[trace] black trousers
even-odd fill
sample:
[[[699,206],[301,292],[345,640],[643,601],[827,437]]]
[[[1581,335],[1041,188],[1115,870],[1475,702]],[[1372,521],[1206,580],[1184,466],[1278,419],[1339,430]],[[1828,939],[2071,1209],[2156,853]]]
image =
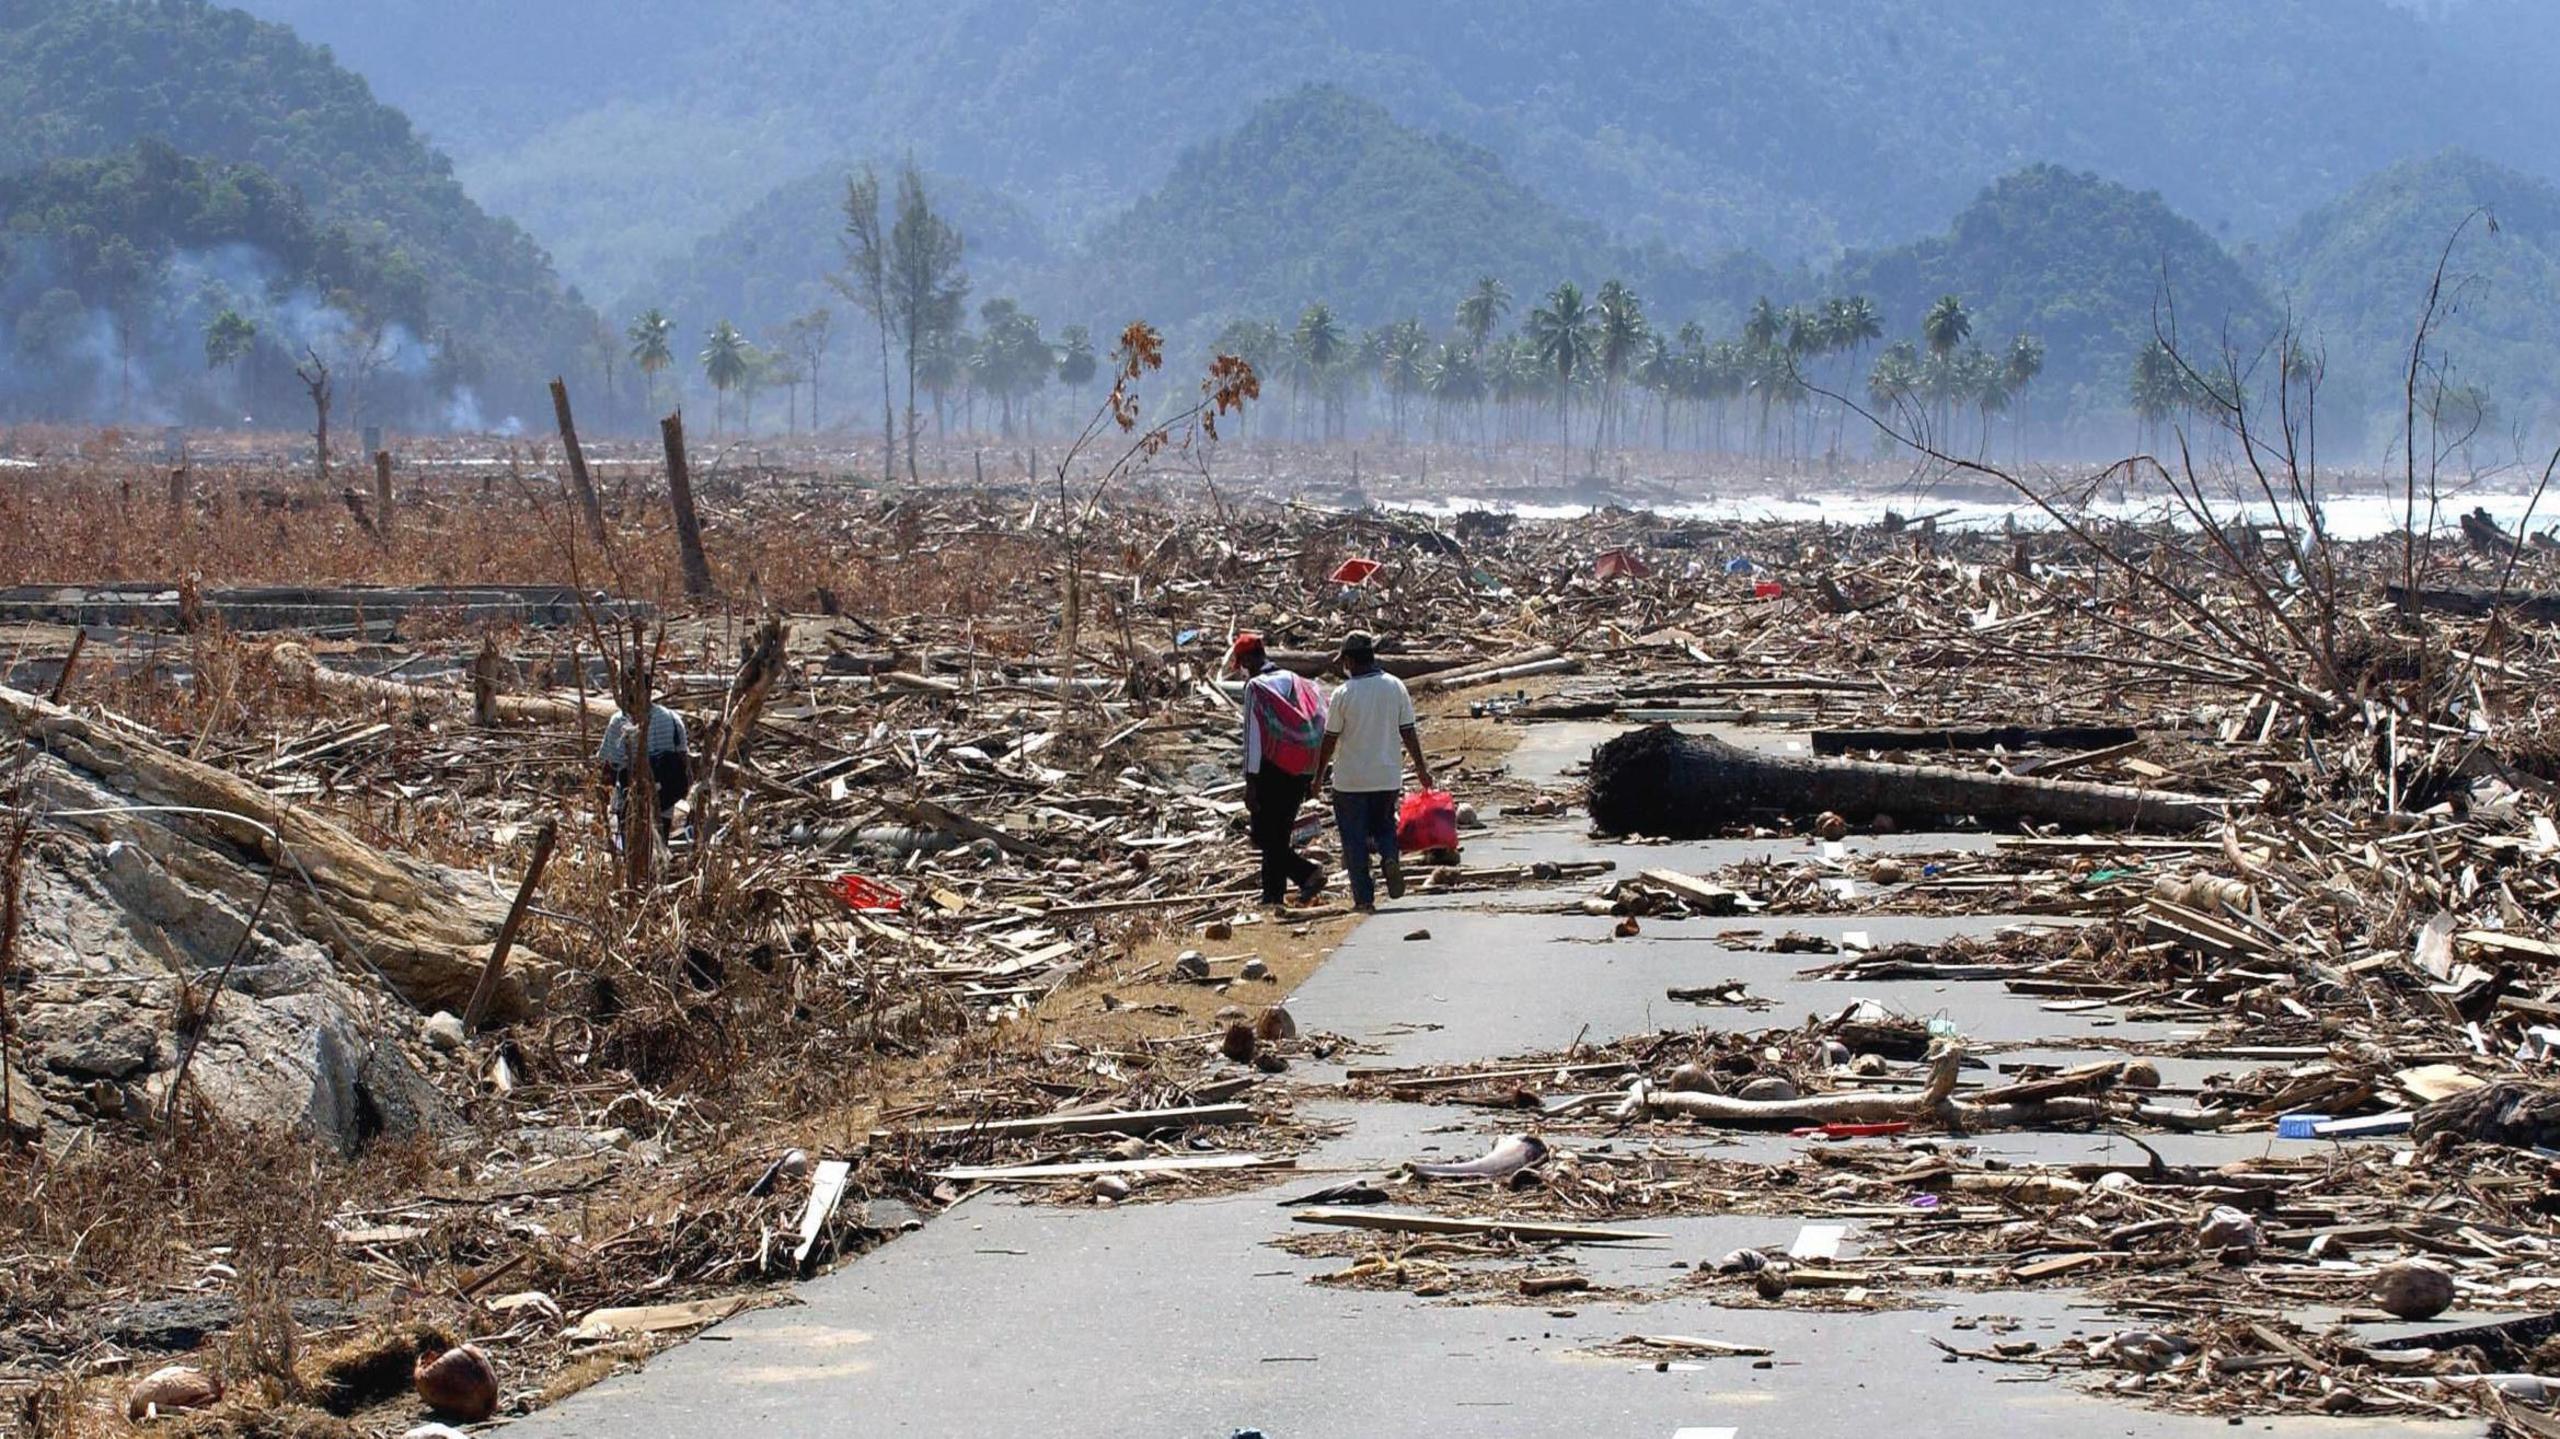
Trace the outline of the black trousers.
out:
[[[1268,766],[1245,776],[1245,799],[1249,814],[1249,833],[1261,859],[1259,869],[1263,903],[1279,905],[1291,883],[1304,883],[1321,873],[1320,867],[1295,851],[1290,838],[1313,776],[1291,775]]]
[[[660,835],[664,838],[669,832],[672,808],[688,793],[691,782],[691,765],[688,751],[658,752],[648,756]],[[612,787],[610,811],[615,833],[619,837],[629,784],[628,770],[620,766],[608,766]]]

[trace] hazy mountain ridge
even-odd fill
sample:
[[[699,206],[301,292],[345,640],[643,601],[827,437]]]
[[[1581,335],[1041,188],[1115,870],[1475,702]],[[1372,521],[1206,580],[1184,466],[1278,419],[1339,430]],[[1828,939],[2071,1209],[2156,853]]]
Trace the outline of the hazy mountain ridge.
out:
[[[1312,0],[1178,17],[1142,0],[964,1],[922,9],[893,0],[735,0],[716,9],[634,0],[595,19],[596,0],[575,0],[529,20],[503,0],[248,0],[341,46],[392,93],[425,101],[429,128],[455,137],[478,194],[546,236],[574,272],[616,294],[818,157],[912,152],[929,170],[1006,191],[1067,239],[1161,184],[1184,149],[1241,122],[1256,103],[1318,81],[1384,102],[1400,121],[1491,148],[1521,182],[1631,242],[1661,240],[1694,255],[1747,246],[1783,262],[1925,234],[1999,174],[2047,161],[2155,190],[2227,244],[2272,237],[2301,212],[2390,163],[2452,144],[2539,164],[2555,102],[2524,62],[2536,49],[2483,43],[2481,21],[2423,16],[2379,0],[2106,0],[2062,7],[2031,0],[1881,0],[1846,8],[1746,0],[1711,7],[1668,0],[1406,0],[1393,6]],[[494,109],[476,99],[483,49],[510,34],[581,36],[560,86],[594,102],[570,108],[548,93]]]

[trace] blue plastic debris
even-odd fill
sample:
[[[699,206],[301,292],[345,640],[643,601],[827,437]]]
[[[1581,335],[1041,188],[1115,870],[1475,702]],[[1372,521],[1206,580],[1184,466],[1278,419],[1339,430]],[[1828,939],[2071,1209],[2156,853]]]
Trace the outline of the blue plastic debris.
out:
[[[1741,575],[1753,573],[1755,566],[1748,557],[1737,556],[1727,560],[1724,565],[1724,572],[1729,575]]]
[[[2328,1122],[2331,1116],[2320,1114],[2296,1113],[2281,1115],[2278,1119],[2278,1136],[2284,1139],[2305,1140],[2316,1138],[2316,1125]]]

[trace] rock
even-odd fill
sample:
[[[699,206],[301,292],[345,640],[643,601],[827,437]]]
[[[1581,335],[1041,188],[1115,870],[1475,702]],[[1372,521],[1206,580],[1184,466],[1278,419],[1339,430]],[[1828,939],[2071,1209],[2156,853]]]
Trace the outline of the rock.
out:
[[[1787,1271],[1782,1266],[1765,1266],[1753,1273],[1753,1287],[1756,1294],[1764,1300],[1773,1301],[1783,1298],[1791,1287]]]
[[[1844,816],[1832,811],[1822,811],[1812,822],[1812,832],[1819,840],[1835,842],[1843,840],[1848,836],[1850,826]]]
[[[1406,942],[1425,941],[1431,939],[1431,932],[1426,928],[1418,928],[1405,934],[1403,938]]]
[[[2157,1089],[2162,1084],[2162,1075],[2157,1065],[2148,1059],[2135,1059],[2125,1063],[2121,1071],[2119,1082],[2124,1087],[2140,1089]]]
[[[125,1349],[158,1353],[181,1353],[201,1347],[206,1341],[235,1327],[239,1319],[239,1304],[227,1297],[204,1295],[142,1301],[111,1310],[99,1322],[100,1337]],[[344,1326],[354,1317],[354,1307],[339,1301],[308,1299],[294,1301],[290,1309],[298,1327],[317,1330]]]
[[[1467,802],[1461,802],[1455,807],[1456,822],[1461,829],[1476,829],[1484,827],[1484,822],[1474,804]]]
[[[223,1385],[218,1377],[185,1365],[169,1365],[154,1371],[135,1384],[128,1396],[127,1413],[129,1419],[139,1421],[155,1414],[169,1414],[184,1410],[210,1407],[223,1397]]]
[[[1693,1062],[1678,1065],[1666,1079],[1666,1088],[1676,1092],[1705,1092],[1712,1088],[1711,1076],[1706,1068]]]
[[[1265,1008],[1257,1018],[1254,1025],[1254,1036],[1266,1044],[1295,1038],[1299,1032],[1297,1023],[1284,1004],[1274,1004]]]
[[[1202,931],[1203,937],[1212,941],[1226,941],[1232,939],[1234,932],[1232,923],[1226,920],[1216,920],[1205,925]]]
[[[1206,955],[1199,950],[1184,950],[1175,959],[1172,973],[1175,980],[1198,983],[1206,981],[1209,976],[1209,967]]]
[[[424,1038],[431,1047],[441,1052],[454,1052],[463,1048],[468,1038],[463,1022],[459,1017],[447,1011],[439,1011],[428,1019],[424,1027]]]
[[[435,1412],[469,1423],[485,1421],[495,1413],[498,1400],[498,1380],[488,1356],[475,1345],[465,1344],[437,1353],[421,1353],[414,1369],[414,1384],[421,1399]]]
[[[777,1178],[798,1179],[809,1173],[812,1162],[811,1157],[805,1149],[793,1148],[785,1152],[776,1163],[774,1172]]]
[[[47,1039],[34,1051],[35,1059],[52,1072],[79,1079],[128,1080],[152,1067],[159,1051],[159,1031],[129,1003],[111,999],[97,1000],[71,1007],[67,1014],[46,1025]]]
[[[41,1142],[46,1136],[48,1128],[43,1101],[28,1081],[14,1068],[0,1064],[0,1095],[5,1095],[7,1119],[0,1129],[5,1129],[5,1138]]]
[[[2456,1296],[2455,1281],[2447,1271],[2432,1263],[2413,1259],[2386,1264],[2376,1275],[2371,1292],[2375,1303],[2389,1313],[2404,1320],[2426,1320],[2441,1314],[2452,1305]]]
[[[1240,1064],[1251,1063],[1259,1049],[1254,1027],[1241,1021],[1228,1025],[1223,1035],[1220,1046],[1221,1052],[1229,1059]]]
[[[1772,1075],[1754,1079],[1742,1086],[1736,1097],[1750,1101],[1773,1102],[1791,1101],[1799,1097],[1797,1086],[1788,1078]]]
[[[1907,878],[1907,871],[1900,861],[1889,857],[1877,859],[1868,869],[1867,876],[1870,882],[1880,886],[1899,885]]]
[[[2257,1222],[2245,1212],[2229,1206],[2216,1205],[2198,1222],[2197,1235],[2199,1246],[2209,1252],[2219,1253],[2226,1260],[2252,1258],[2262,1246],[2262,1236]]]
[[[1239,972],[1242,979],[1249,982],[1263,982],[1271,979],[1271,971],[1267,962],[1258,956],[1246,959],[1242,964]]]
[[[1088,1195],[1097,1200],[1114,1203],[1126,1200],[1134,1190],[1129,1179],[1123,1175],[1095,1175],[1087,1185]]]

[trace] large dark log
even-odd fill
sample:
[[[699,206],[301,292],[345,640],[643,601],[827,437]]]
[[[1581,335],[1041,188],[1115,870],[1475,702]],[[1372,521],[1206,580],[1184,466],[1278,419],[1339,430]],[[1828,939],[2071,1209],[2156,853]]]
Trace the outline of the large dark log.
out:
[[[2192,829],[2220,818],[2216,802],[2192,796],[2107,785],[1976,773],[1947,767],[1754,754],[1718,740],[1655,725],[1618,736],[1596,748],[1591,761],[1588,807],[1594,825],[1603,832],[1681,838],[1708,838],[1728,824],[1763,815],[1808,816],[1829,810],[1859,821],[1883,814],[1915,825],[1961,815],[1996,824],[2024,820],[2097,828]]]
[[[1954,749],[1959,750],[2018,749],[2039,746],[2094,750],[2129,743],[2140,737],[2134,728],[2125,726],[2071,725],[2041,727],[2014,725],[1955,727],[1891,727],[1813,731],[1812,741],[1815,754],[1836,755],[1865,751]]]
[[[2498,591],[2485,589],[2454,587],[2422,587],[2416,592],[2417,604],[2422,609],[2460,615],[2484,615],[2492,612],[2511,613],[2527,619],[2544,622],[2560,622],[2560,594]],[[2400,584],[2386,586],[2387,597],[2395,604],[2404,603],[2407,592]]]

